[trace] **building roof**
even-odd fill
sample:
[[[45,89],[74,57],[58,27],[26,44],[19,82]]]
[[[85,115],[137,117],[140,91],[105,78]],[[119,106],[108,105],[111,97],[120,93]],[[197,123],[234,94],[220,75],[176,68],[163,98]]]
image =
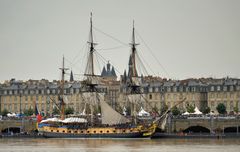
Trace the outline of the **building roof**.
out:
[[[114,67],[112,65],[112,69],[111,70],[111,66],[109,62],[107,64],[107,70],[104,65],[104,67],[103,67],[101,75],[103,77],[117,77],[117,75],[116,75]]]

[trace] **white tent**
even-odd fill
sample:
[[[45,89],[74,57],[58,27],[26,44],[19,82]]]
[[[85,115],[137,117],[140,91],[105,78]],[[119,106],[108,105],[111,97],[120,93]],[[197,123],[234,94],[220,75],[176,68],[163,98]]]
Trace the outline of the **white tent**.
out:
[[[149,116],[151,115],[147,112],[141,107],[140,112],[139,110],[138,116]]]
[[[9,113],[8,112],[7,117],[16,117],[16,114],[14,113]]]
[[[185,112],[181,115],[189,115],[190,113],[186,111],[187,112]]]
[[[84,108],[82,113],[79,114],[85,116],[86,115],[85,110],[85,108]]]
[[[44,120],[43,119],[40,123],[54,122],[61,122],[61,120],[57,118],[49,118]]]
[[[200,115],[203,113],[196,107],[195,107],[194,111],[196,111],[192,114]]]
[[[125,106],[123,108],[123,115],[126,116],[127,114],[127,110]]]
[[[213,115],[217,115],[212,111],[208,114]]]
[[[87,120],[83,118],[69,117],[71,118],[67,118],[62,121],[64,123],[86,123],[87,121]]]

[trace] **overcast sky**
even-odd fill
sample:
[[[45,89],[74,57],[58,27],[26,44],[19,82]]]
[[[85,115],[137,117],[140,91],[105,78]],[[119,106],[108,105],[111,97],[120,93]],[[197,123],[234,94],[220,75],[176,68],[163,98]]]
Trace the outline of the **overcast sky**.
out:
[[[240,78],[240,0],[129,0],[37,0],[0,0],[0,82],[14,78],[22,80],[45,78],[51,80],[60,78],[60,73],[59,69],[63,54],[66,58],[66,66],[71,69],[76,74],[83,74],[85,67],[88,36],[89,32],[89,24],[90,12],[93,12],[94,37],[97,43],[96,49],[99,53],[97,62],[101,64],[95,68],[99,70],[108,59],[114,65],[118,75],[122,74],[125,68],[127,69],[130,48],[127,44],[131,42],[132,22],[135,21],[136,34],[137,40],[140,44],[137,48],[140,56],[149,74],[157,76],[175,79],[179,79],[207,77],[214,77],[218,78],[227,76]],[[79,80],[80,76],[75,74],[75,79]]]

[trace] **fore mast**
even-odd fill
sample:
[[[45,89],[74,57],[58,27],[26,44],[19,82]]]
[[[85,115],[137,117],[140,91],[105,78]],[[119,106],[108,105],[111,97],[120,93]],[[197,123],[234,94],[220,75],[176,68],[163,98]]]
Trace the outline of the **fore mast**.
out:
[[[94,94],[96,91],[96,87],[98,84],[96,77],[97,77],[94,72],[94,54],[95,48],[94,48],[97,43],[94,43],[93,34],[92,18],[92,14],[91,12],[90,22],[90,26],[89,41],[87,42],[89,45],[89,52],[88,56],[87,63],[85,71],[84,76],[86,76],[86,80],[84,82],[84,87],[86,87],[86,92],[89,92],[92,99],[95,95]],[[93,106],[95,103],[95,102],[91,100],[95,100],[97,99],[93,99],[88,101],[90,105],[91,118],[91,122],[93,125]],[[88,99],[90,98],[88,95]]]
[[[58,68],[61,70],[62,79],[61,80],[61,87],[59,96],[60,106],[61,110],[60,108],[61,112],[60,110],[60,116],[61,118],[59,119],[64,120],[65,118],[65,109],[64,94],[64,87],[65,81],[64,79],[65,71],[69,69],[67,68],[65,68],[64,61],[64,55],[63,57],[62,68]]]
[[[84,75],[87,77],[87,85],[90,89],[90,91],[94,91],[94,87],[97,85],[95,81],[94,83],[94,76],[95,78],[94,69],[94,54],[93,54],[95,50],[94,46],[98,44],[96,42],[95,44],[93,39],[92,22],[92,14],[91,12],[90,22],[90,26],[89,41],[87,42],[89,45],[89,51],[87,63]]]

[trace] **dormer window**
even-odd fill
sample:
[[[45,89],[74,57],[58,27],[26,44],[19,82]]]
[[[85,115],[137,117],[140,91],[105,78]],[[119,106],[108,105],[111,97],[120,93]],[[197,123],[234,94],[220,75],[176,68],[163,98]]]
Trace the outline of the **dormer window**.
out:
[[[214,91],[214,86],[211,86],[211,91]]]

